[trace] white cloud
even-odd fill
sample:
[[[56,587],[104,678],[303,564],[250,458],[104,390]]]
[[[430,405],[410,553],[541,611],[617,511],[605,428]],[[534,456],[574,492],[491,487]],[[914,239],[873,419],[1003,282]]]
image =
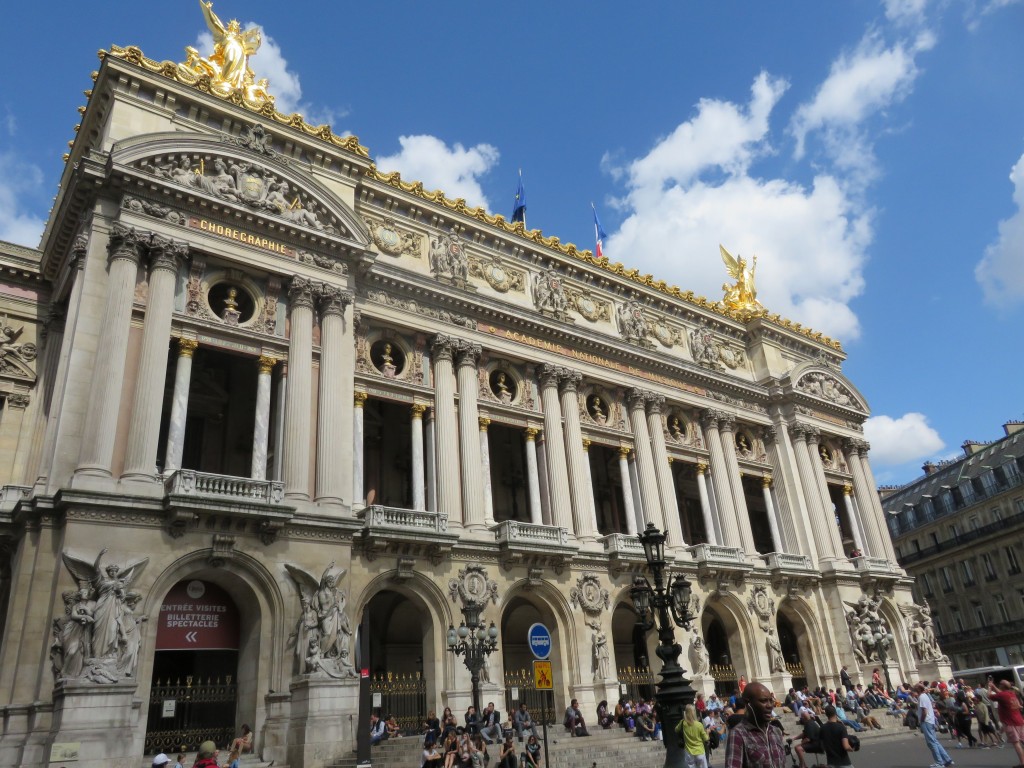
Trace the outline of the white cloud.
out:
[[[934,428],[928,425],[927,419],[922,413],[909,412],[898,418],[882,415],[874,416],[867,419],[864,425],[865,436],[871,445],[871,459],[873,464],[894,466],[932,456],[946,445]]]
[[[886,18],[897,24],[918,24],[923,20],[925,10],[928,4],[928,0],[884,0]]]
[[[0,153],[0,239],[34,248],[38,247],[45,222],[42,218],[23,211],[25,198],[37,196],[40,192],[43,181],[43,174],[38,167],[21,161],[11,152]]]
[[[851,174],[863,186],[876,175],[875,160],[870,144],[862,133],[862,124],[875,114],[902,100],[909,94],[920,71],[914,57],[934,46],[936,38],[930,33],[922,30],[914,41],[905,41],[887,47],[877,34],[868,32],[853,52],[841,54],[833,63],[829,76],[819,87],[812,100],[798,108],[790,124],[790,130],[796,141],[795,156],[798,160],[804,156],[808,134],[820,131],[825,150],[839,168]]]
[[[399,136],[400,150],[396,155],[377,157],[376,162],[381,172],[399,171],[404,179],[421,181],[427,189],[440,188],[449,199],[464,198],[469,206],[482,206],[490,211],[490,206],[477,179],[496,165],[499,158],[499,150],[488,144],[482,143],[467,149],[457,142],[450,148],[441,140],[431,135]]]
[[[1011,217],[1000,222],[998,226],[998,239],[986,248],[984,256],[975,269],[975,276],[984,291],[986,301],[994,305],[1006,307],[1024,300],[1024,154],[1011,169],[1010,178],[1014,185],[1013,201],[1018,209]]]
[[[720,298],[726,275],[717,250],[720,242],[735,255],[758,256],[758,298],[771,310],[835,337],[850,339],[859,333],[858,320],[847,304],[863,290],[862,268],[871,235],[871,213],[852,201],[837,178],[821,173],[810,188],[782,179],[761,179],[750,172],[754,160],[773,151],[768,140],[770,114],[786,89],[786,83],[762,73],[753,82],[750,102],[745,106],[707,99],[698,103],[697,114],[624,170],[629,192],[617,203],[628,212],[620,230],[608,239],[607,256],[714,299]]]

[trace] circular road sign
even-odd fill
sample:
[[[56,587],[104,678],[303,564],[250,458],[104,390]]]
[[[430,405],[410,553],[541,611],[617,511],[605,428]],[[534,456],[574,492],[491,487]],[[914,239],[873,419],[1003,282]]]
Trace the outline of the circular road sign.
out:
[[[532,653],[537,659],[544,660],[550,656],[552,642],[550,630],[543,624],[539,623],[535,623],[528,629],[528,644]]]

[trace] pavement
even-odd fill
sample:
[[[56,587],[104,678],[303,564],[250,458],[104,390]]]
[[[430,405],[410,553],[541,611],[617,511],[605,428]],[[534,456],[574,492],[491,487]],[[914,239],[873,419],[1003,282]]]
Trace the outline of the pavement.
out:
[[[850,755],[855,768],[928,768],[933,762],[932,756],[919,731],[911,732],[904,728],[902,733],[875,732],[883,737],[862,738],[862,749]],[[1014,749],[1008,745],[1003,749],[956,748],[956,741],[940,734],[940,742],[953,759],[957,768],[1012,768],[1019,764]]]

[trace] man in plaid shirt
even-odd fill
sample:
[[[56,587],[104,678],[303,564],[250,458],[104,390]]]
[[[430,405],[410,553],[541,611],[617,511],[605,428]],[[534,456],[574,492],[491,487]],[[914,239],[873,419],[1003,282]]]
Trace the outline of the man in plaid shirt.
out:
[[[770,724],[773,718],[774,694],[762,683],[751,683],[745,687],[742,697],[746,703],[746,718],[732,728],[727,736],[725,758],[725,768],[783,768],[785,757],[782,731]]]

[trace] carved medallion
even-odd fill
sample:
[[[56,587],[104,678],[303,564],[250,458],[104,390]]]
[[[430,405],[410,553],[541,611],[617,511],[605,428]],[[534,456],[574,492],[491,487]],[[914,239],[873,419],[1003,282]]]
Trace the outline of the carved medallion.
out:
[[[748,603],[748,608],[756,615],[763,630],[767,631],[771,626],[771,620],[775,613],[775,607],[774,603],[768,595],[767,590],[764,586],[759,585],[754,587],[752,594]]]
[[[525,273],[507,266],[495,255],[488,258],[481,258],[470,256],[470,275],[484,279],[490,287],[501,293],[505,293],[511,290],[522,292],[525,287]]]
[[[489,601],[496,604],[498,600],[498,588],[496,582],[487,578],[485,569],[478,563],[469,563],[465,569],[459,571],[458,577],[449,580],[449,590],[452,601],[460,600],[463,606],[473,604],[481,606]]]
[[[608,590],[602,588],[597,575],[593,573],[584,573],[577,581],[576,586],[570,589],[570,597],[573,607],[579,607],[588,614],[598,614],[610,605],[610,596]]]

